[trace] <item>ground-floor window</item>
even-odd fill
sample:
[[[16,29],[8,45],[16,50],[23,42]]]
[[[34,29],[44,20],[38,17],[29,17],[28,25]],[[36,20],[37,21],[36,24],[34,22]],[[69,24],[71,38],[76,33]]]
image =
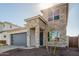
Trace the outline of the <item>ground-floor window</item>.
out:
[[[58,37],[59,39],[60,35],[60,32],[56,30],[51,30],[53,31],[48,32],[48,41],[54,40],[56,40],[54,39]]]

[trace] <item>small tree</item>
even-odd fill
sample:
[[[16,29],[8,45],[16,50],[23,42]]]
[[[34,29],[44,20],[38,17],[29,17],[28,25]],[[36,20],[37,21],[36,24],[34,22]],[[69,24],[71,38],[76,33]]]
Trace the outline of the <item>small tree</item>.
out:
[[[59,42],[59,38],[57,36],[54,41],[54,46],[55,44],[53,52],[54,56],[56,54],[56,50],[58,42]]]
[[[54,38],[56,39],[52,41],[54,41],[54,46],[55,44],[53,51],[54,56],[56,53],[56,48],[59,41],[59,37],[58,36]],[[55,30],[55,28],[48,27],[48,32],[51,32]],[[52,40],[52,37],[50,37],[50,34],[48,38],[50,42],[51,38]],[[48,46],[48,45],[47,44],[47,46]]]

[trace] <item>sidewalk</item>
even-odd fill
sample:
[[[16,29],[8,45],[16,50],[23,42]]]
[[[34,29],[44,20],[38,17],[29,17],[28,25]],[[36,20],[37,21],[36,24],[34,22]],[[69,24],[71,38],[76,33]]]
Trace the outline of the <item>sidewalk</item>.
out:
[[[18,48],[27,49],[32,49],[34,47],[30,47],[20,46],[3,46],[1,47],[0,48],[0,53],[8,51],[14,49]]]

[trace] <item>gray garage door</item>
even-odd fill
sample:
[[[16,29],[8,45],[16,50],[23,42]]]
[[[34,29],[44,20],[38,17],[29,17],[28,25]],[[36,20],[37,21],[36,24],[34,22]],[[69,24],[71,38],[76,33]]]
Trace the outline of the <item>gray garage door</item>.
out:
[[[15,33],[17,34],[12,34],[11,37],[11,41],[12,45],[22,46],[26,46],[27,45],[26,41],[27,43],[27,38],[26,33]]]

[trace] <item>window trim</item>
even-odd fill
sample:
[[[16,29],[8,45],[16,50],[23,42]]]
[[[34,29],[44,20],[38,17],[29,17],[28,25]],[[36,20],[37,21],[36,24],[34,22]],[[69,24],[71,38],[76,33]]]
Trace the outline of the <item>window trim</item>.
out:
[[[58,39],[60,36],[60,31],[56,30],[52,30],[54,31],[51,31],[48,33],[49,37],[48,38],[48,42],[51,42],[49,41],[55,40],[56,36]],[[53,35],[51,34],[54,33],[57,32],[55,37],[53,39],[52,37]],[[51,32],[52,32],[53,33],[51,33]],[[58,34],[57,35],[57,33],[58,33]]]

